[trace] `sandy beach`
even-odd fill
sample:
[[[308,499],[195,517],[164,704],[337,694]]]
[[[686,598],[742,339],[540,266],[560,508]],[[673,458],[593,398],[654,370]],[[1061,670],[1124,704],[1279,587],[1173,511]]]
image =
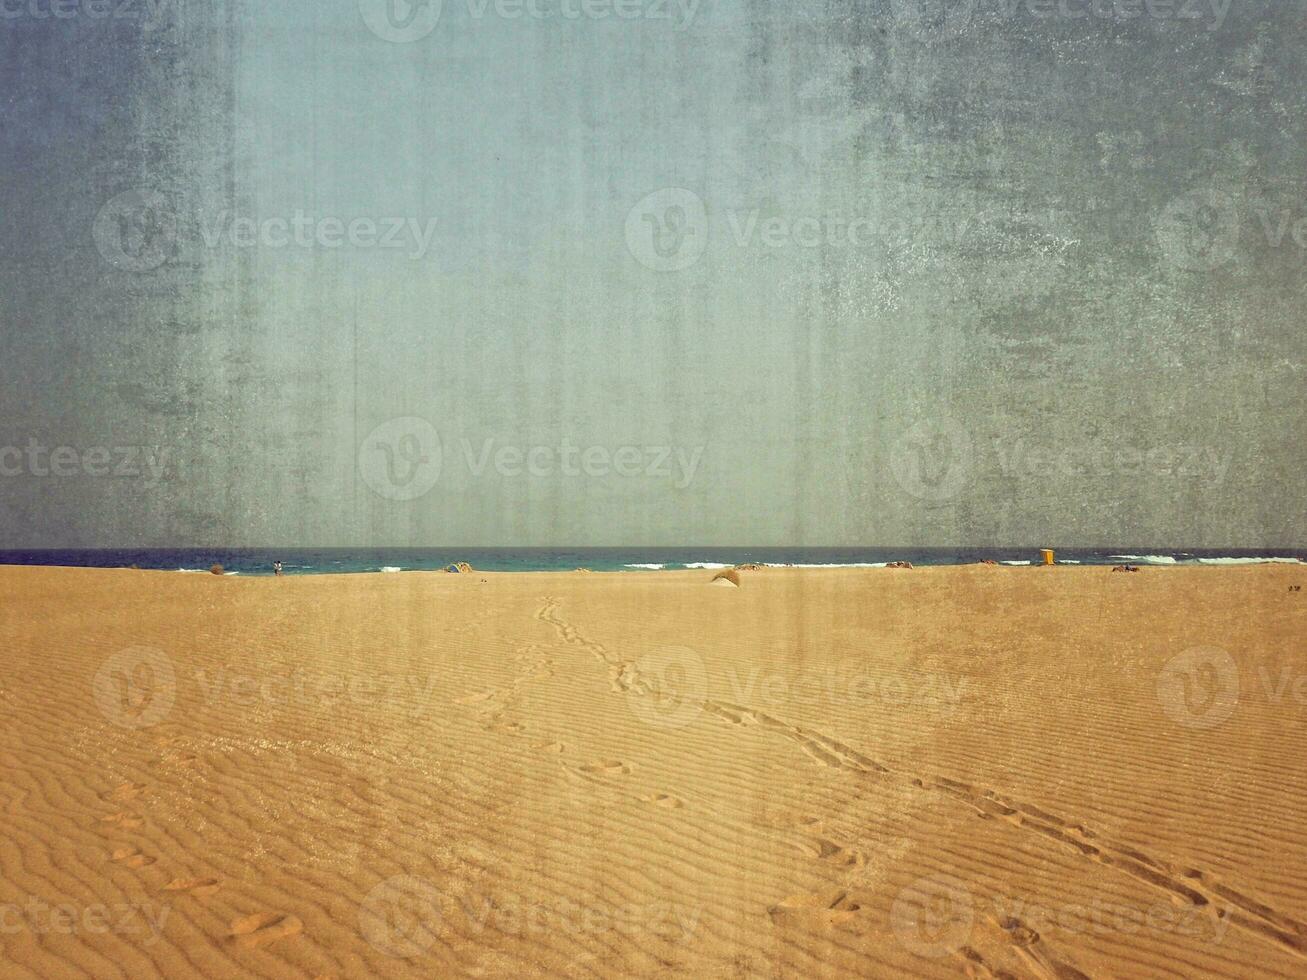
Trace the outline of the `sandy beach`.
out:
[[[770,569],[740,572],[740,587],[709,585],[712,572],[346,575],[256,579],[123,570],[0,568],[0,772],[0,973],[7,977],[393,977],[1302,976],[1307,969],[1307,660],[1307,597],[1301,565],[1113,571],[1107,568]]]

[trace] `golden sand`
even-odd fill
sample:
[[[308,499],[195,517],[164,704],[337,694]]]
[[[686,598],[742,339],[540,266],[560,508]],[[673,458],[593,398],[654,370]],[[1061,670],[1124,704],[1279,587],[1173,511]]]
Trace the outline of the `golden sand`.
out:
[[[1305,570],[1294,566],[1150,569],[1120,576],[1103,567],[742,571],[739,589],[709,588],[710,572],[354,575],[257,579],[82,569],[0,568],[0,976],[423,977],[1284,976],[1307,974],[1307,679]]]

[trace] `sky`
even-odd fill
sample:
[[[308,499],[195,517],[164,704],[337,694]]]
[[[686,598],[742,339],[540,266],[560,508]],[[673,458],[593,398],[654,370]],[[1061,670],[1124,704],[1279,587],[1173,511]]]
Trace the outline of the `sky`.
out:
[[[738,0],[240,0],[4,0],[0,23],[0,547],[563,545],[1008,545],[1306,547],[1304,362],[1307,358],[1307,8],[1296,0],[847,0],[789,5]]]

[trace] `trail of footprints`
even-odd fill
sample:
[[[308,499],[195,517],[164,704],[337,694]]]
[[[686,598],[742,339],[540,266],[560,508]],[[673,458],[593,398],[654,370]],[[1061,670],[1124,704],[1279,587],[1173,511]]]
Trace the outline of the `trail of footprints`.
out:
[[[1033,975],[1048,980],[1091,980],[1078,967],[1050,949],[1040,934],[1015,917],[997,918],[988,915],[974,924],[974,930],[991,943],[1010,948]],[[802,893],[793,895],[770,907],[767,914],[780,926],[793,919],[807,923],[815,921],[833,927],[855,923],[864,908],[847,889],[837,888],[818,893]],[[974,945],[964,944],[952,953],[969,977],[999,980],[1019,980],[1014,974],[990,961]]]
[[[554,660],[543,655],[537,645],[532,644],[518,650],[517,662],[524,665],[505,687],[495,688],[477,692],[454,700],[455,705],[474,708],[482,717],[484,727],[489,731],[516,736],[526,735],[527,729],[522,723],[505,717],[505,713],[519,700],[522,687],[532,680],[552,676],[554,672]]]
[[[1054,980],[1091,980],[1086,974],[1073,964],[1055,955],[1037,932],[1015,917],[1002,918],[986,917],[977,925],[981,931],[997,937],[1014,949],[1019,959],[1037,976]],[[954,955],[963,965],[969,976],[1005,980],[1016,980],[1011,973],[993,964],[971,945],[962,945]]]
[[[824,734],[790,724],[752,708],[710,699],[695,699],[701,710],[727,724],[759,727],[794,742],[804,753],[823,766],[864,775],[880,775],[905,779],[919,789],[941,793],[974,810],[979,818],[1000,820],[1016,828],[1045,837],[1089,860],[1115,869],[1168,894],[1175,901],[1197,907],[1212,907],[1214,914],[1299,956],[1307,957],[1307,925],[1232,888],[1202,869],[1179,867],[1098,835],[1090,828],[989,789],[938,776],[891,768]],[[676,705],[683,699],[659,691],[641,676],[633,663],[614,658],[602,645],[588,639],[559,615],[560,600],[546,596],[536,618],[554,627],[564,641],[586,650],[609,667],[614,691],[662,697]],[[1050,954],[1038,936],[1015,919],[996,924],[1030,964],[1059,980],[1075,980],[1085,974]],[[809,840],[808,852],[819,859],[852,869],[863,867],[866,858],[858,851],[819,836]],[[968,960],[977,970],[987,969],[980,954],[969,948]],[[850,910],[827,905],[823,914],[831,913]],[[807,896],[818,907],[825,896]],[[795,896],[795,908],[806,905]]]
[[[228,940],[239,947],[251,949],[303,932],[303,923],[298,917],[282,912],[260,912],[238,918],[229,924]],[[126,782],[100,795],[101,801],[119,807],[97,821],[106,834],[135,830],[143,826],[144,818],[129,807],[140,802],[149,789],[144,783]],[[211,896],[222,888],[222,880],[212,877],[174,878],[161,887],[163,891],[189,895],[199,898]],[[121,844],[110,851],[109,860],[124,867],[136,870],[156,864],[157,858],[130,844]],[[177,736],[157,736],[156,743],[166,752],[156,763],[192,766],[202,761],[198,755],[170,751],[182,739]]]
[[[625,693],[631,691],[642,694],[653,694],[658,692],[639,676],[632,663],[615,657],[603,646],[583,636],[579,631],[556,614],[561,600],[546,597],[544,606],[537,610],[536,617],[554,628],[565,642],[575,645],[589,653],[608,667],[612,691],[616,693]]]
[[[552,676],[556,665],[554,660],[544,655],[539,645],[531,644],[518,649],[516,660],[525,666],[504,686],[480,691],[454,699],[453,704],[479,711],[485,730],[513,736],[525,736],[529,730],[521,722],[507,718],[506,713],[519,701],[524,686],[534,679]],[[631,774],[631,767],[620,760],[600,760],[579,765],[560,760],[559,765],[570,780],[579,784],[614,786],[616,780]],[[679,809],[683,804],[680,799],[664,792],[640,797],[643,802],[666,809]],[[533,742],[533,750],[561,756],[567,752],[567,746],[560,740]],[[568,641],[590,647],[597,656],[603,657],[602,648],[589,644],[575,632],[571,630]],[[615,665],[614,683],[626,665]]]

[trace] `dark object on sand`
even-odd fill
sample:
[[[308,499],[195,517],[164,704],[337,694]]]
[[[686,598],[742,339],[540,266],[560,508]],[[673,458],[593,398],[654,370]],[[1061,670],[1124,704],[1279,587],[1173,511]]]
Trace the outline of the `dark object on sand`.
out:
[[[211,574],[218,575],[220,576],[224,574],[224,567],[220,564],[216,563],[211,566],[210,570]]]
[[[764,566],[756,563],[742,563],[735,566],[735,570],[748,571],[755,571],[762,570]]]
[[[1120,572],[1139,572],[1139,566],[1129,565],[1118,565],[1113,567],[1112,571],[1113,573]]]
[[[466,562],[456,562],[451,564],[447,567],[446,571],[450,573],[461,573],[465,574],[473,572],[472,566]]]
[[[912,569],[913,565],[907,561],[894,561],[886,564],[885,568],[895,568]]]
[[[999,561],[992,559],[983,559],[980,563],[983,565],[991,566],[995,566],[999,565]]]
[[[283,574],[283,565],[281,561],[274,561],[273,566],[274,575],[280,578]]]

